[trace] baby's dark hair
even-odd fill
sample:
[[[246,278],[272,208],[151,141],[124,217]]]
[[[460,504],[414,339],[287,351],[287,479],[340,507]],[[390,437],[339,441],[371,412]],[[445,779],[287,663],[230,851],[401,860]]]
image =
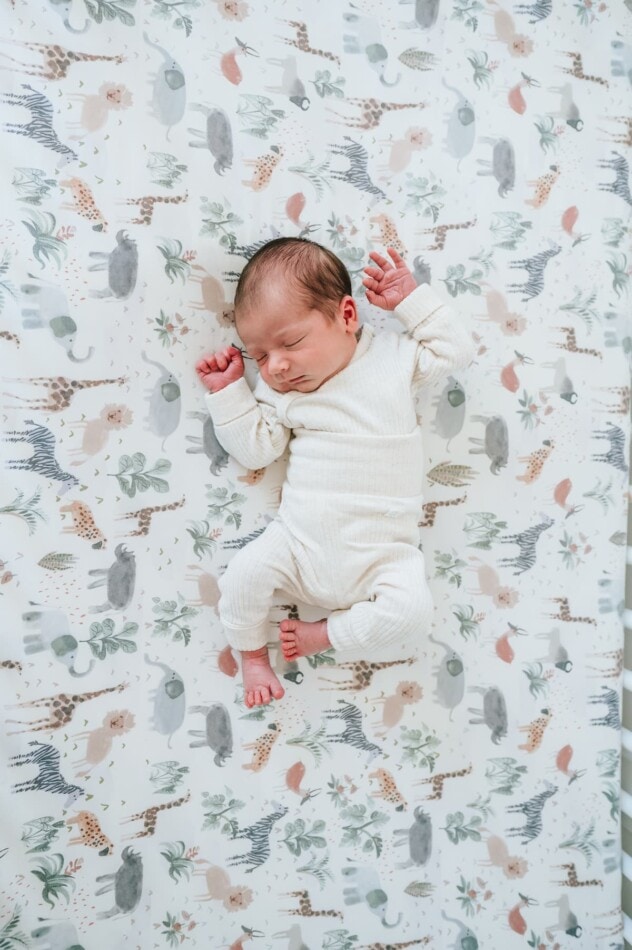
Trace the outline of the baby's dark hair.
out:
[[[243,269],[237,285],[234,304],[236,320],[240,310],[255,304],[263,281],[270,276],[271,271],[279,270],[294,288],[307,307],[320,310],[332,320],[338,305],[343,296],[352,294],[351,280],[345,265],[332,251],[309,239],[288,237],[271,240],[257,250]]]

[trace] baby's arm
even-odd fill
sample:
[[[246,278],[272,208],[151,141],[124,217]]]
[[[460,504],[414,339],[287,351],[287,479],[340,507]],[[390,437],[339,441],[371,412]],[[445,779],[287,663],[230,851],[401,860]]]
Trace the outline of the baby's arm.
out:
[[[205,397],[207,406],[212,418],[216,437],[225,450],[246,468],[256,469],[265,467],[280,456],[287,446],[291,433],[277,418],[274,406],[269,399],[269,390],[259,382],[255,390],[257,399],[250,389],[244,377],[243,357],[237,347],[229,347],[201,360],[195,365],[198,376],[208,390]]]
[[[467,366],[474,356],[475,348],[471,335],[466,328],[463,315],[451,305],[427,284],[417,286],[415,280],[397,251],[389,247],[388,252],[394,264],[374,251],[370,255],[376,266],[365,268],[366,277],[363,282],[370,302],[387,310],[393,310],[403,324],[408,334],[417,343],[412,381],[415,386],[434,382],[449,373]]]

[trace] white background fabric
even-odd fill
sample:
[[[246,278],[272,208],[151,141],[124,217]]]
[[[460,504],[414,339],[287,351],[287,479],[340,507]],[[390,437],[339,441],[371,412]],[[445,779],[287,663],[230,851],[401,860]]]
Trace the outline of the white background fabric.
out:
[[[1,487],[3,750],[0,933],[6,947],[225,947],[251,941],[259,948],[431,946],[621,947],[619,815],[620,686],[629,432],[630,147],[626,137],[632,46],[626,4],[485,4],[479,3],[347,4],[100,0],[34,4],[17,1],[4,7],[1,45],[3,216],[0,232],[0,356],[3,380]],[[225,457],[208,435],[203,393],[192,368],[201,354],[235,340],[229,317],[235,279],[254,247],[277,234],[308,234],[338,252],[351,271],[364,319],[379,327],[389,319],[363,302],[359,281],[370,249],[395,245],[421,278],[441,287],[467,315],[478,349],[471,369],[427,392],[419,405],[426,438],[425,507],[420,535],[436,605],[433,634],[420,648],[369,671],[303,660],[285,673],[286,699],[266,709],[247,712],[216,616],[217,579],[237,548],[258,532],[276,510],[284,463],[250,474]],[[288,613],[315,620],[320,613],[280,599],[270,617],[270,640]]]

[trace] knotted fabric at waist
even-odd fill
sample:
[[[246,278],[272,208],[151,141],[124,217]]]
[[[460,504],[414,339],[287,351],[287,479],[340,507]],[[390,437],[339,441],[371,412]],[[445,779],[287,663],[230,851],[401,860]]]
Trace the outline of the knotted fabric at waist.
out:
[[[389,497],[408,497],[420,495],[422,491],[423,445],[421,429],[417,427],[406,435],[364,435],[298,430],[290,443],[290,455],[286,478],[288,486],[299,491],[372,494]]]

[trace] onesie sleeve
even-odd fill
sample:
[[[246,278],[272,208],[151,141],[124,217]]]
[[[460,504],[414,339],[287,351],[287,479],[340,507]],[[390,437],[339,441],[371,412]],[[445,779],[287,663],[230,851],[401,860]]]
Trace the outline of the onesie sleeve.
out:
[[[207,407],[212,418],[216,437],[226,451],[246,468],[255,469],[267,466],[281,455],[289,442],[291,431],[278,420],[274,404],[274,392],[259,379],[253,394],[244,377],[215,393],[207,392],[205,396]]]
[[[428,284],[421,284],[401,302],[394,312],[401,322],[408,334],[417,344],[412,382],[415,387],[432,383],[449,373],[468,366],[475,354],[475,345],[465,323],[464,315],[453,307]]]

